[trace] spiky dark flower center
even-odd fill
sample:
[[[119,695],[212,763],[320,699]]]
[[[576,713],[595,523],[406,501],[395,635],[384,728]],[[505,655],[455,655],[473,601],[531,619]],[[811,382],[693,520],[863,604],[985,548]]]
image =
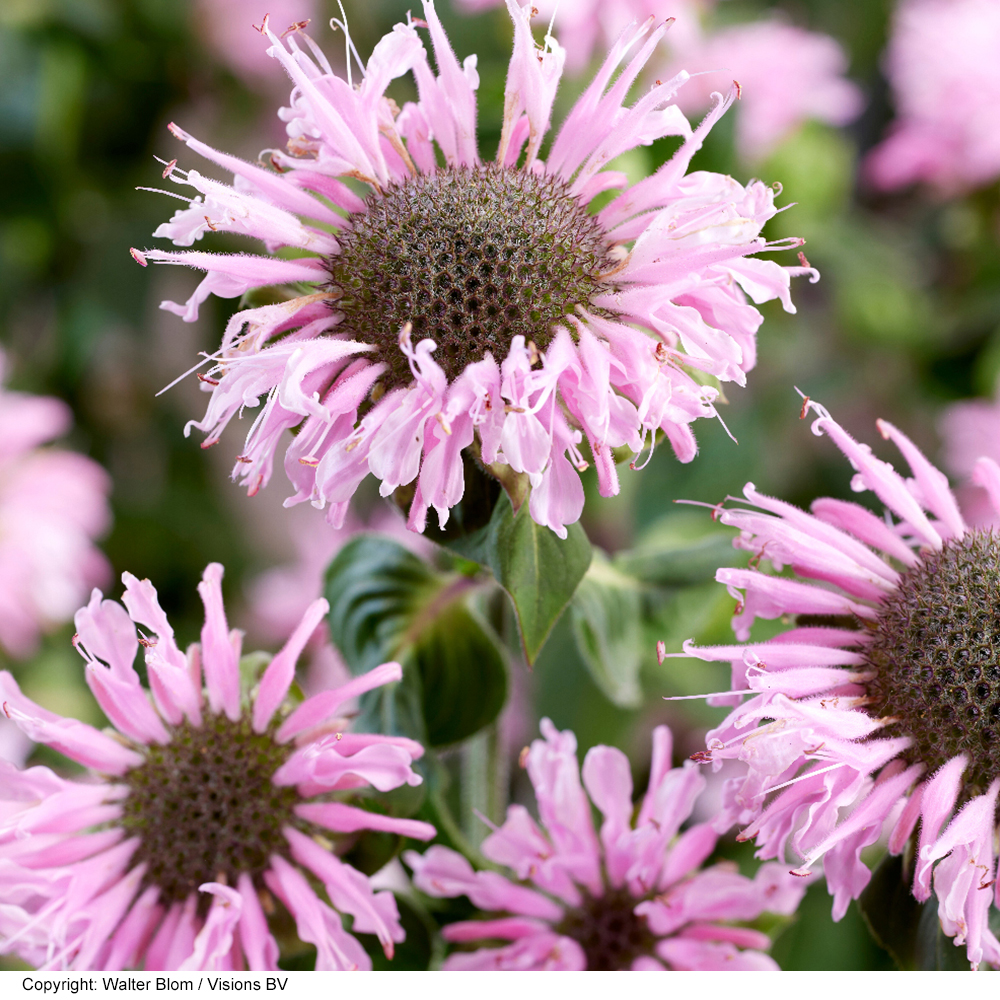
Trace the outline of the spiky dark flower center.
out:
[[[612,889],[597,897],[585,893],[581,906],[566,911],[566,916],[556,929],[560,933],[577,941],[585,952],[588,971],[607,971],[628,970],[637,956],[652,954],[655,940],[643,918],[636,916],[634,909],[639,901],[624,889]]]
[[[928,774],[957,754],[966,753],[970,762],[964,778],[969,789],[985,789],[993,778],[1000,776],[1000,538],[991,531],[979,531],[945,544],[942,550],[922,557],[920,564],[906,572],[896,590],[882,607],[867,656],[879,675],[867,685],[876,702],[867,709],[876,716],[898,718],[891,734],[907,734],[915,743],[908,756],[927,764]]]
[[[552,329],[602,288],[601,276],[614,269],[600,225],[559,178],[491,165],[443,169],[419,176],[368,198],[365,213],[352,218],[353,227],[341,237],[341,253],[330,258],[331,288],[342,293],[335,307],[343,314],[340,330],[377,347],[375,358],[390,364],[382,383],[386,390],[412,382],[408,362],[398,348],[398,334],[406,322],[412,324],[412,343],[430,337],[438,344],[434,357],[451,380],[489,351],[499,363],[505,358],[512,338],[519,334],[543,350],[552,338]]]
[[[275,743],[273,731],[256,734],[246,713],[234,722],[223,715],[205,717],[200,728],[187,723],[172,729],[169,744],[148,746],[145,763],[127,773],[123,781],[129,788],[120,823],[129,835],[138,835],[141,842],[133,861],[148,863],[145,882],[160,887],[160,903],[182,902],[204,882],[221,881],[233,886],[242,872],[257,878],[266,869],[270,855],[285,848],[282,828],[294,819],[292,809],[298,797],[295,789],[273,785],[272,775],[289,757],[293,748]]]

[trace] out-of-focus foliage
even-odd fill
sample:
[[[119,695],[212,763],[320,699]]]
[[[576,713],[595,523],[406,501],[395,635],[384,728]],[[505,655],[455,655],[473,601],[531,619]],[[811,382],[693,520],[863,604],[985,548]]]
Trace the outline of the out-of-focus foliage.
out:
[[[699,428],[701,454],[683,467],[662,447],[641,473],[622,469],[622,495],[602,500],[591,475],[583,526],[595,552],[578,526],[574,552],[559,565],[566,586],[553,585],[557,545],[536,568],[508,565],[512,550],[446,552],[435,567],[397,548],[358,569],[358,547],[344,549],[329,584],[354,610],[335,605],[331,626],[350,668],[362,671],[389,654],[404,660],[410,679],[388,704],[365,706],[374,714],[412,713],[398,728],[444,748],[427,765],[427,800],[420,813],[440,823],[446,842],[474,849],[487,831],[476,812],[498,821],[508,800],[528,797],[515,758],[542,714],[577,732],[581,752],[601,741],[627,750],[642,788],[650,726],[666,720],[676,732],[678,753],[693,753],[720,712],[697,700],[662,700],[725,690],[728,672],[712,664],[655,657],[658,639],[673,653],[687,640],[729,642],[732,600],[713,580],[715,567],[741,559],[706,509],[672,507],[677,498],[715,504],[752,481],[763,491],[804,505],[816,495],[845,495],[848,479],[837,451],[799,422],[796,387],[828,407],[850,432],[868,437],[875,417],[889,418],[934,457],[936,417],[947,401],[992,391],[1000,370],[1000,186],[941,203],[916,190],[878,197],[858,182],[857,163],[882,135],[892,113],[879,67],[892,4],[846,0],[728,1],[716,16],[733,23],[778,10],[795,24],[835,36],[851,56],[850,77],[864,89],[867,111],[846,131],[808,123],[754,170],[736,159],[732,113],[717,126],[693,166],[782,184],[785,210],[770,224],[769,237],[801,235],[823,281],[793,286],[796,316],[766,304],[757,365],[746,390],[731,389],[721,422]],[[114,527],[104,546],[116,570],[153,578],[182,642],[194,641],[201,620],[191,584],[210,560],[225,562],[233,602],[250,574],[286,556],[286,530],[276,501],[245,498],[225,479],[239,440],[231,433],[214,455],[183,436],[183,424],[203,406],[195,382],[153,395],[216,346],[226,315],[216,300],[192,328],[157,310],[159,299],[182,297],[197,279],[174,269],[138,269],[127,248],[152,245],[151,231],[173,210],[173,202],[136,187],[157,187],[163,161],[182,153],[164,126],[174,119],[216,146],[250,157],[282,140],[275,109],[289,88],[276,65],[272,84],[250,89],[224,67],[202,36],[197,11],[179,0],[5,0],[0,6],[0,337],[10,353],[14,388],[64,397],[73,406],[77,424],[67,444],[101,461],[113,476]],[[833,928],[826,893],[816,886],[774,952],[793,968],[883,968],[890,958],[869,940],[856,909]],[[501,116],[511,26],[502,10],[463,18],[440,5],[456,53],[478,52],[480,143],[491,156]],[[101,715],[84,687],[67,630],[48,640],[35,662],[18,667],[26,692],[51,708],[90,720]],[[413,5],[402,1],[345,2],[354,41],[362,54]],[[394,966],[427,964],[436,917],[411,902],[402,906],[409,937]],[[385,599],[406,572],[418,582],[397,600],[399,617],[365,635],[357,601]],[[673,147],[663,140],[619,165],[630,174],[648,173],[668,157]],[[342,34],[331,34],[320,18],[312,33],[335,61],[342,58]],[[461,703],[462,670],[476,676],[476,715]],[[385,861],[399,845],[372,843],[366,867]],[[566,80],[553,119],[559,121],[580,85]],[[250,25],[266,11],[248,2],[246,45],[263,44]],[[351,560],[364,594],[347,594],[344,574]],[[748,871],[754,865],[746,849],[724,847]],[[512,606],[477,562],[489,568],[515,601]],[[442,921],[468,916],[452,902]],[[495,720],[509,680],[508,710]],[[515,658],[523,643],[534,666]]]

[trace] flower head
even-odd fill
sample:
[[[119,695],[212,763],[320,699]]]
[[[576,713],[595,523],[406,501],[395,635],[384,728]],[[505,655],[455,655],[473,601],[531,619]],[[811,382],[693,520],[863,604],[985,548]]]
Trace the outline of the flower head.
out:
[[[914,897],[924,902],[936,891],[942,928],[966,947],[970,962],[1000,963],[1000,946],[986,924],[995,878],[996,797],[1000,786],[1000,538],[991,531],[969,529],[944,477],[898,429],[880,420],[879,431],[903,453],[913,475],[907,479],[852,438],[817,404],[806,402],[817,415],[812,431],[830,436],[854,467],[853,489],[873,491],[887,509],[884,520],[856,503],[829,498],[815,500],[809,513],[745,486],[748,507],[720,508],[718,519],[741,530],[734,544],[756,554],[750,568],[721,568],[716,575],[738,601],[733,625],[744,643],[755,619],[795,618],[795,627],[767,641],[701,649],[685,643],[686,654],[733,664],[733,691],[721,700],[738,706],[708,737],[708,751],[697,756],[702,761],[741,760],[746,768],[728,783],[720,826],[743,824],[742,839],[756,839],[761,857],[784,859],[789,850],[802,860],[795,872],[804,875],[822,858],[837,920],[871,879],[860,852],[888,832],[890,852],[902,853],[920,821],[913,885]],[[1000,467],[984,457],[972,473],[1000,512]],[[795,575],[772,576],[759,569],[761,558]]]
[[[619,491],[614,450],[628,447],[636,456],[662,432],[683,462],[697,453],[691,423],[715,412],[713,379],[742,383],[755,362],[755,336],[762,317],[751,304],[778,297],[790,312],[789,276],[815,272],[750,257],[763,249],[798,245],[798,239],[768,245],[760,229],[776,212],[771,188],[707,172],[685,173],[708,131],[737,95],[715,95],[713,109],[695,130],[672,102],[687,73],[657,83],[629,107],[624,99],[669,24],[628,26],[540,161],[565,52],[550,35],[537,47],[524,9],[507,0],[515,31],[499,147],[494,162],[481,161],[476,140],[476,58],[457,61],[431,0],[425,0],[423,20],[399,24],[377,44],[358,81],[337,77],[312,39],[295,31],[283,41],[264,23],[271,50],[295,83],[286,120],[289,151],[269,151],[273,171],[218,152],[172,125],[173,135],[235,177],[233,186],[168,164],[164,175],[198,193],[154,234],[186,247],[213,229],[254,236],[284,256],[135,250],[136,259],[188,265],[208,272],[186,305],[163,304],[191,322],[209,294],[233,297],[260,286],[295,286],[302,295],[239,312],[230,320],[212,369],[200,376],[211,397],[205,418],[194,423],[214,443],[232,418],[248,406],[260,408],[233,473],[253,494],[269,480],[284,430],[297,430],[285,453],[284,468],[296,491],[286,504],[311,501],[337,526],[360,480],[372,472],[385,496],[408,487],[410,529],[423,531],[431,507],[442,527],[465,492],[465,463],[479,469],[502,466],[530,481],[530,516],[563,536],[582,511],[585,436],[604,496]],[[665,136],[680,137],[679,150],[655,174],[632,186],[608,165],[622,153]],[[385,94],[390,82],[408,72],[415,78],[418,99],[399,108]],[[432,71],[420,32],[430,33],[437,69]],[[589,211],[595,197],[618,191],[600,211]]]
[[[466,895],[486,915],[479,919],[446,925],[443,936],[455,943],[507,940],[507,945],[453,953],[445,962],[445,969],[700,970],[777,968],[761,950],[770,947],[767,935],[737,923],[753,920],[765,911],[788,914],[795,910],[806,887],[776,864],[764,864],[752,880],[724,864],[701,869],[719,837],[707,822],[680,831],[706,781],[691,762],[671,770],[672,733],[663,725],[654,731],[650,784],[633,824],[632,780],[628,759],[617,747],[596,746],[587,753],[581,773],[576,756],[576,736],[544,719],[541,724],[543,739],[534,741],[524,760],[536,794],[541,826],[522,805],[510,805],[505,823],[482,842],[482,853],[491,861],[511,869],[511,880],[491,871],[476,872],[462,856],[439,845],[422,854],[408,852],[403,858],[414,869],[414,885],[434,897]],[[592,803],[604,817],[599,833],[593,829]]]
[[[870,153],[867,165],[870,178],[882,189],[894,189],[922,180],[944,194],[988,184],[1000,175],[1000,68],[995,55],[1000,42],[1000,8],[991,0],[903,0],[897,6],[885,66],[893,92],[897,115],[888,137]]]
[[[19,658],[32,655],[41,632],[69,620],[90,587],[109,578],[111,569],[102,553],[93,544],[93,539],[107,529],[111,518],[106,498],[111,484],[105,471],[87,456],[40,446],[68,431],[72,419],[69,407],[59,399],[8,391],[0,387],[0,602],[0,642],[9,654]],[[6,365],[0,352],[0,379]]]
[[[319,692],[288,713],[284,706],[298,656],[327,606],[316,600],[250,692],[241,683],[240,632],[228,630],[222,601],[220,564],[209,565],[199,589],[207,613],[200,643],[182,654],[151,584],[124,573],[124,608],[95,591],[89,604],[77,613],[75,645],[87,662],[86,681],[117,732],[112,734],[44,710],[22,695],[10,673],[0,673],[2,709],[32,739],[56,749],[92,772],[85,780],[65,780],[45,766],[19,771],[0,761],[0,854],[6,874],[5,904],[0,915],[0,952],[14,952],[41,969],[275,969],[279,950],[268,923],[296,929],[300,941],[316,946],[318,969],[370,968],[370,960],[358,940],[343,928],[341,913],[353,916],[352,930],[377,935],[388,956],[404,935],[392,893],[374,892],[366,877],[339,859],[325,838],[374,828],[429,840],[435,829],[426,823],[382,815],[343,801],[348,790],[372,787],[379,791],[421,783],[411,764],[423,752],[419,744],[404,738],[347,733],[339,709],[358,694],[401,678],[399,664],[385,664],[336,689]],[[144,690],[132,662],[141,643],[151,690]],[[314,890],[324,886],[329,903]]]

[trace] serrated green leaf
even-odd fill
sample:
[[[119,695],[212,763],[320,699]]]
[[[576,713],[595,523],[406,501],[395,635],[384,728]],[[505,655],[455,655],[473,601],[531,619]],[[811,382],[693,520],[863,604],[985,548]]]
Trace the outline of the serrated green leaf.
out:
[[[466,607],[463,599],[477,586],[474,579],[460,574],[442,575],[398,543],[380,536],[364,535],[352,540],[338,554],[327,571],[326,595],[330,605],[329,622],[331,637],[354,674],[361,674],[390,659],[403,664],[403,680],[364,695],[358,727],[371,731],[407,735],[433,747],[463,739],[491,721],[500,712],[506,696],[506,664],[490,630]]]
[[[486,560],[496,579],[511,598],[514,605],[525,658],[529,664],[533,663],[556,622],[571,600],[591,561],[591,545],[579,523],[569,525],[567,537],[564,541],[548,528],[537,524],[530,517],[527,504],[523,504],[515,516],[509,497],[504,493],[497,503],[490,525],[486,548]]]
[[[887,854],[873,872],[871,881],[858,899],[858,905],[875,940],[890,953],[902,970],[969,970],[970,966],[964,947],[956,946],[953,939],[943,933],[938,915],[938,902],[934,897],[922,904],[913,897],[911,889],[912,874],[904,863],[904,857]]]
[[[639,585],[634,579],[619,572],[601,552],[595,551],[588,571],[573,596],[570,607],[572,627],[578,650],[592,678],[608,699],[620,707],[633,708],[641,703],[642,693],[639,681],[642,658],[642,596]]]

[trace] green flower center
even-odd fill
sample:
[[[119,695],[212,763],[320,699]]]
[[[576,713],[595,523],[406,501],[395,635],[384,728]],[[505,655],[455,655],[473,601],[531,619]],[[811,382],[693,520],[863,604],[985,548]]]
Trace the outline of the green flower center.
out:
[[[145,763],[127,773],[124,779],[129,788],[120,823],[129,835],[138,835],[142,840],[133,861],[148,863],[145,883],[160,887],[160,902],[168,904],[185,900],[204,882],[221,881],[233,886],[242,872],[257,879],[268,865],[270,856],[286,848],[282,827],[294,821],[292,809],[299,797],[294,787],[276,787],[271,776],[291,755],[293,747],[275,743],[273,728],[262,734],[254,733],[248,713],[234,722],[223,715],[205,717],[200,728],[186,723],[172,729],[169,744],[148,746]]]
[[[907,756],[926,765],[928,774],[959,753],[967,754],[970,763],[965,775],[966,788],[984,790],[1000,772],[1000,538],[991,531],[978,531],[944,545],[942,551],[923,556],[919,565],[905,573],[896,591],[884,603],[866,656],[879,675],[868,683],[868,692],[876,701],[867,708],[874,716],[898,718],[889,734],[910,736],[914,744]]]
[[[434,357],[451,380],[488,351],[501,363],[516,334],[543,350],[553,338],[553,328],[581,305],[588,305],[595,292],[613,289],[601,276],[615,270],[600,226],[558,178],[492,165],[468,168],[448,168],[414,178],[367,199],[367,212],[352,218],[353,227],[341,236],[341,253],[330,258],[331,288],[342,295],[334,307],[343,315],[339,331],[376,346],[375,358],[390,365],[381,383],[386,390],[410,384],[412,377],[406,357],[398,350],[398,334],[406,323],[412,324],[412,343],[430,337],[438,344]]]
[[[645,919],[635,915],[634,910],[639,901],[624,889],[608,889],[603,896],[596,897],[585,893],[581,907],[568,910],[562,922],[555,928],[557,932],[578,941],[585,953],[588,971],[609,971],[628,970],[637,956],[653,954],[655,939],[648,929]]]

